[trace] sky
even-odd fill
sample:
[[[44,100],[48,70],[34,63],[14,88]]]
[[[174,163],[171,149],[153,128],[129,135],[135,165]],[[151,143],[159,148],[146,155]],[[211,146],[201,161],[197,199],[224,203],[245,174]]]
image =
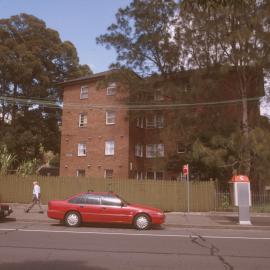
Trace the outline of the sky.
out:
[[[59,32],[62,41],[71,41],[76,47],[80,60],[80,64],[88,64],[94,73],[106,71],[111,63],[115,61],[116,57],[116,52],[112,49],[108,50],[103,46],[96,44],[96,37],[107,32],[106,30],[115,20],[115,15],[118,9],[126,7],[129,4],[130,0],[0,0],[0,17],[1,19],[22,13],[25,13],[33,15],[44,21],[48,27],[53,29]]]

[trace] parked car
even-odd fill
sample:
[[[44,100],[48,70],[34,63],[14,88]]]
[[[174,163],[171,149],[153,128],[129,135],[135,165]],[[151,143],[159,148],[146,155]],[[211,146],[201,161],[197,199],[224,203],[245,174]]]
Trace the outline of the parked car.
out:
[[[162,210],[148,206],[136,204],[131,204],[120,198],[117,194],[106,192],[89,192],[85,193],[81,193],[64,200],[55,200],[49,201],[47,214],[50,218],[62,221],[68,226],[73,227],[79,226],[82,222],[91,223],[110,223],[129,224],[133,224],[136,229],[143,230],[150,228],[154,224],[162,224],[165,220],[165,216]]]
[[[0,218],[2,218],[8,216],[13,212],[11,207],[7,204],[4,204],[0,203]]]

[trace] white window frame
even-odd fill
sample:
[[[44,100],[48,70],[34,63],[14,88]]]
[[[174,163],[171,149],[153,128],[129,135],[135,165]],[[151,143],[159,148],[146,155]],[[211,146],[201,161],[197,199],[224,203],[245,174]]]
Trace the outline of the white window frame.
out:
[[[113,82],[109,84],[107,88],[107,96],[114,96],[116,93],[116,88],[117,90],[116,84],[117,83]]]
[[[164,144],[157,144],[156,149],[156,156],[159,157],[164,157],[165,153],[164,152]]]
[[[164,148],[164,144],[147,144],[146,147],[146,158],[150,158],[163,157],[165,156]]]
[[[86,156],[86,152],[87,154],[86,149],[86,144],[84,143],[78,143],[78,156]]]
[[[116,112],[114,111],[106,111],[106,125],[114,125],[116,122]]]
[[[108,140],[110,141],[105,141],[105,155],[108,156],[113,156],[115,153],[115,142],[112,140]]]
[[[81,85],[80,95],[80,99],[87,99],[89,95],[89,89],[88,85],[83,85],[82,87]]]
[[[87,125],[87,114],[83,113],[80,113],[79,118],[79,127],[86,127]]]
[[[163,128],[164,126],[164,116],[160,114],[157,114],[151,117],[149,115],[146,119],[146,127],[147,129],[156,128]]]
[[[79,177],[84,177],[85,176],[85,169],[77,169],[76,172],[76,176],[78,177],[81,176]],[[83,172],[84,172],[84,175],[79,175],[80,171]]]
[[[105,169],[104,172],[104,177],[105,179],[109,179],[113,178],[113,171],[114,173],[113,169]]]
[[[141,144],[136,144],[135,147],[135,156],[138,157],[143,157],[143,145]]]

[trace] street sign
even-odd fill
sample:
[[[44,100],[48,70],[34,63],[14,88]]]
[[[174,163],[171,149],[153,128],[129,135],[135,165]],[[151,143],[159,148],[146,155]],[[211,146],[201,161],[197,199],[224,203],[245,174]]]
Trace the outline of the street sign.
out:
[[[188,176],[189,172],[189,168],[188,164],[185,164],[183,167],[183,174],[186,176]]]

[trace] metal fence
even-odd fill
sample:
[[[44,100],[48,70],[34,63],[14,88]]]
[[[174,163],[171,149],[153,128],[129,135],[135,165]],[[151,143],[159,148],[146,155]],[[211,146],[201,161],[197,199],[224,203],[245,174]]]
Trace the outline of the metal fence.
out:
[[[189,196],[187,196],[187,181],[166,181],[123,179],[111,179],[80,177],[38,177],[42,192],[42,203],[46,204],[49,200],[56,199],[63,199],[80,192],[91,190],[96,191],[112,191],[118,194],[130,202],[135,203],[139,203],[151,205],[162,209],[165,211],[176,211],[187,212],[188,209],[193,212],[222,211],[237,211],[237,208],[233,206],[231,195],[229,192],[221,192],[217,191],[214,181],[190,181]],[[32,182],[38,179],[34,176],[22,177],[12,175],[8,176],[0,176],[0,202],[25,203],[29,203],[32,195]],[[252,193],[252,205],[251,210],[258,212],[270,212],[270,193],[265,192],[263,193]],[[188,205],[188,197],[189,199],[189,208]]]
[[[55,199],[63,199],[80,192],[91,190],[98,191],[112,191],[117,193],[128,201],[151,205],[162,209],[165,211],[180,211],[184,212],[188,210],[187,182],[183,181],[166,181],[123,179],[100,179],[84,177],[38,177],[42,193],[42,203],[46,203],[50,200]],[[0,202],[28,203],[31,199],[32,193],[32,182],[38,178],[34,177],[19,177],[11,175],[12,176],[0,176]],[[205,181],[199,182],[195,181],[190,183],[189,207],[190,211],[210,211],[214,210],[215,200],[215,185],[213,181]]]
[[[270,212],[270,193],[268,192],[260,192],[262,193],[256,192],[251,192],[251,211],[256,212]],[[233,205],[233,201],[231,193],[227,192],[216,192],[215,195],[215,211],[238,211],[238,208]]]

